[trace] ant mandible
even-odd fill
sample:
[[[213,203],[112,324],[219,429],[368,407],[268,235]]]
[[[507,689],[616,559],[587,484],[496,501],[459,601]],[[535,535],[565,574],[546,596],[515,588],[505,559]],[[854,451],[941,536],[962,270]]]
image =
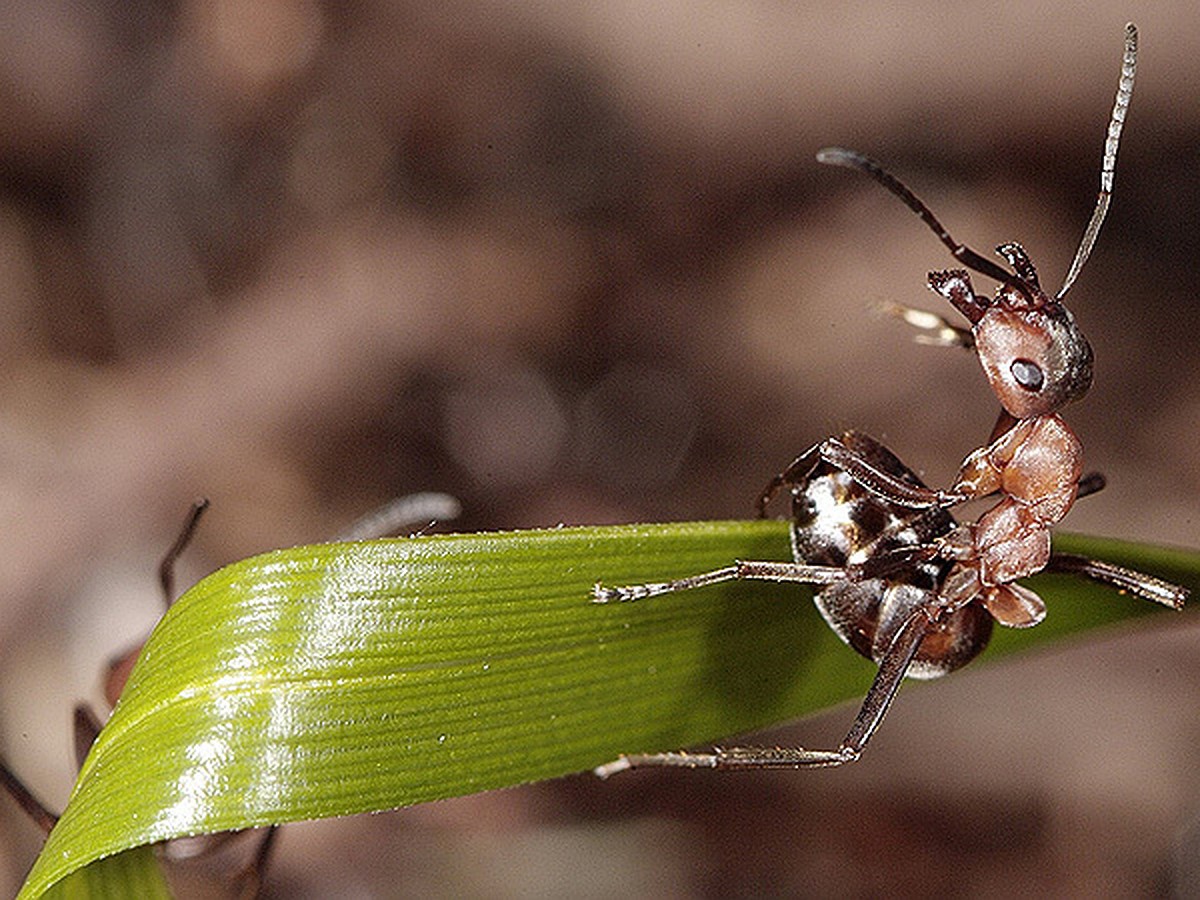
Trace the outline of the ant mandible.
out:
[[[818,161],[862,170],[895,194],[926,223],[964,266],[1001,282],[994,299],[976,295],[965,268],[930,273],[928,285],[968,318],[970,330],[953,326],[939,316],[898,306],[893,309],[911,324],[933,334],[931,342],[973,348],[1003,408],[988,444],[968,455],[949,490],[930,490],[881,443],[853,431],[811,447],[768,484],[756,502],[760,517],[779,490],[788,486],[794,499],[791,532],[793,562],[737,561],[733,566],[669,582],[594,590],[595,602],[627,601],[741,578],[821,585],[814,601],[832,628],[853,648],[879,664],[879,672],[850,731],[837,750],[730,748],[704,753],[631,754],[596,770],[603,776],[639,765],[740,768],[835,766],[857,759],[885,714],[904,676],[937,677],[962,666],[985,648],[993,620],[1009,627],[1033,627],[1045,617],[1045,602],[1015,580],[1046,570],[1075,573],[1178,609],[1188,596],[1186,588],[1101,561],[1051,552],[1050,532],[1079,497],[1103,488],[1100,474],[1083,475],[1081,443],[1057,411],[1086,393],[1092,382],[1093,350],[1061,301],[1089,256],[1110,202],[1119,136],[1130,101],[1136,65],[1137,29],[1127,25],[1120,82],[1106,140],[1097,204],[1062,288],[1052,299],[1041,288],[1035,268],[1021,246],[1012,241],[996,248],[1014,270],[1010,272],[954,240],[925,204],[878,163],[854,151],[832,148],[819,151]],[[958,525],[946,510],[963,502],[997,494],[1001,499],[972,525]]]

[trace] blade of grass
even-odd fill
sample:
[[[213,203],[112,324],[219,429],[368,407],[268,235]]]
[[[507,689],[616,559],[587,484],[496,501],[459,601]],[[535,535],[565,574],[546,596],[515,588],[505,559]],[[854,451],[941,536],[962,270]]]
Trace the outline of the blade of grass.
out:
[[[183,835],[391,808],[587,770],[624,752],[677,748],[711,741],[811,712],[863,694],[874,667],[843,646],[815,612],[805,587],[737,583],[631,604],[589,604],[592,583],[625,584],[691,574],[744,558],[787,558],[785,523],[735,521],[456,535],[300,547],[269,553],[228,566],[198,583],[173,606],[148,641],[112,718],[91,750],[66,809],[21,892],[23,898],[101,878],[123,850]],[[1084,582],[1054,579],[1046,624],[1002,639],[984,657],[1153,610],[1154,606]],[[1200,583],[1200,555],[1067,538],[1059,545],[1070,552],[1095,553],[1176,578],[1195,589]]]
[[[103,859],[82,869],[77,869],[53,885],[43,896],[67,898],[67,900],[126,900],[136,897],[140,900],[169,900],[172,896],[153,848],[149,846],[140,846]]]

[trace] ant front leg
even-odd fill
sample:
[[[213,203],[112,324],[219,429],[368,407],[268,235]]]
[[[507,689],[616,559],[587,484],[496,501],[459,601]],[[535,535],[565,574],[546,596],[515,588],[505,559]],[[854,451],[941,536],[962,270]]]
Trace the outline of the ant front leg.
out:
[[[625,755],[610,763],[597,767],[595,772],[601,779],[632,768],[657,767],[707,768],[720,770],[834,767],[857,760],[884,718],[921,643],[933,625],[934,616],[929,609],[922,607],[915,611],[897,634],[891,646],[881,662],[877,674],[851,727],[836,750],[810,750],[802,748],[764,748],[744,747],[718,748],[706,753],[675,752]]]
[[[761,492],[755,503],[756,518],[766,518],[769,504],[783,487],[794,488],[807,482],[821,460],[821,449],[824,442],[812,446],[801,454],[786,468],[771,479]]]
[[[735,580],[759,580],[827,585],[847,579],[849,573],[845,568],[775,561],[738,561],[731,566],[670,581],[607,588],[598,582],[593,589],[593,602],[600,604],[635,601],[659,595],[693,589]]]
[[[882,311],[901,320],[919,332],[913,339],[917,343],[932,346],[974,349],[975,345],[973,332],[969,329],[955,325],[941,315],[893,302],[881,303]]]
[[[905,480],[882,469],[834,437],[819,444],[821,459],[843,471],[866,489],[886,501],[911,509],[927,509],[935,507],[950,507],[974,498],[974,494],[957,490],[945,491],[931,489]]]
[[[1178,610],[1182,609],[1190,593],[1188,588],[1163,580],[1151,575],[1103,561],[1070,554],[1053,553],[1043,571],[1078,575],[1134,595]]]

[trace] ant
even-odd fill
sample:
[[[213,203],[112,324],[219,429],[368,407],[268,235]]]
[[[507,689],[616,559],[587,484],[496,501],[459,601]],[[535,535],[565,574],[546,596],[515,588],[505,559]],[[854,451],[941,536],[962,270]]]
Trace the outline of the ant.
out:
[[[160,845],[160,855],[166,862],[207,864],[239,896],[249,898],[259,895],[265,870],[277,836],[278,826],[198,835],[166,841]],[[398,497],[356,520],[332,539],[339,542],[367,540],[403,531],[414,525],[426,526],[459,517],[461,504],[448,494],[425,492]],[[158,580],[165,607],[169,608],[175,600],[175,565],[193,539],[199,522],[209,505],[207,498],[194,501],[176,538],[159,563]],[[48,835],[59,819],[0,759],[0,785],[44,833]],[[115,707],[141,651],[140,644],[110,660],[103,677],[103,694],[110,709]],[[78,703],[73,712],[74,749],[77,764],[80,768],[102,728],[101,720],[87,703]]]
[[[276,837],[276,828],[270,827],[243,832],[226,832],[167,841],[159,847],[162,860],[175,863],[194,862],[228,857],[231,871],[224,871],[223,878],[243,897],[257,897],[264,871]],[[193,538],[201,518],[210,505],[206,498],[193,503],[177,536],[159,563],[158,580],[165,607],[169,608],[174,601],[175,565]],[[0,783],[41,830],[48,835],[59,819],[21,781],[0,759]],[[110,710],[116,705],[141,650],[140,643],[110,660],[102,678],[103,695]],[[73,734],[76,763],[80,768],[102,728],[102,721],[90,705],[80,702],[73,710]]]
[[[904,676],[932,679],[961,667],[984,650],[994,621],[1009,627],[1031,627],[1045,618],[1045,602],[1016,580],[1043,571],[1074,573],[1179,610],[1188,596],[1187,588],[1105,562],[1052,552],[1050,533],[1076,500],[1105,486],[1099,472],[1083,476],[1081,443],[1057,411],[1087,393],[1092,381],[1093,350],[1061,301],[1090,254],[1109,205],[1119,137],[1132,95],[1137,53],[1137,27],[1128,24],[1118,91],[1106,139],[1097,204],[1061,290],[1051,299],[1041,288],[1035,267],[1019,244],[1009,241],[996,249],[1013,269],[1012,273],[954,240],[921,199],[875,161],[853,151],[830,147],[817,153],[819,162],[858,169],[875,179],[912,209],[965,267],[1001,282],[993,299],[976,295],[965,268],[930,273],[928,285],[968,319],[971,329],[960,328],[933,314],[895,306],[902,319],[933,335],[929,342],[974,349],[1002,408],[988,444],[969,454],[949,490],[931,490],[880,442],[854,431],[814,444],[767,484],[757,500],[756,511],[763,518],[771,500],[785,486],[792,492],[791,562],[737,561],[732,566],[669,582],[594,589],[594,602],[628,601],[742,578],[819,585],[814,602],[832,629],[848,644],[880,667],[850,730],[836,750],[728,748],[706,753],[678,752],[628,755],[595,770],[603,777],[636,766],[674,766],[728,769],[832,767],[857,760],[889,708]],[[973,524],[957,524],[947,508],[997,494],[1000,500]]]

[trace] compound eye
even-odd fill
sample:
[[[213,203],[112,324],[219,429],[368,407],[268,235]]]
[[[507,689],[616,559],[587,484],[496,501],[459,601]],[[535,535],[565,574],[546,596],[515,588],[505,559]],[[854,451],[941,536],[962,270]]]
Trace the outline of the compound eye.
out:
[[[1010,369],[1014,379],[1020,387],[1032,392],[1040,391],[1044,384],[1044,378],[1041,368],[1035,363],[1026,359],[1017,359],[1012,362]]]

